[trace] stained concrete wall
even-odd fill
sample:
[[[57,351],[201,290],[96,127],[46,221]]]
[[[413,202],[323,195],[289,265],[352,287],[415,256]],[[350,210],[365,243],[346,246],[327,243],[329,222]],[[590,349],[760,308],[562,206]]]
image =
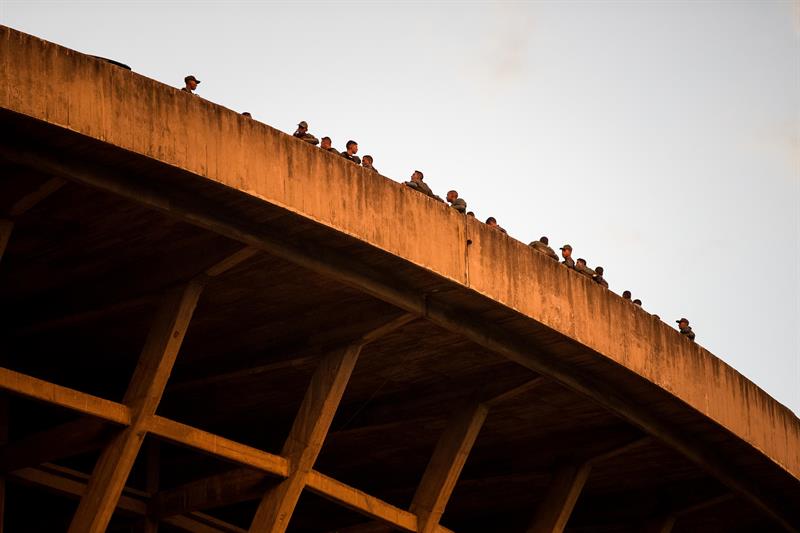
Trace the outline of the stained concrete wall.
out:
[[[245,119],[235,112],[128,71],[22,33],[0,26],[0,106],[158,160],[245,192],[357,238],[476,291],[570,337],[668,391],[752,445],[800,480],[800,421],[790,411],[703,348],[682,338],[674,329],[596,285],[534,252],[528,247],[388,179],[378,177],[338,157],[311,147],[256,121]]]

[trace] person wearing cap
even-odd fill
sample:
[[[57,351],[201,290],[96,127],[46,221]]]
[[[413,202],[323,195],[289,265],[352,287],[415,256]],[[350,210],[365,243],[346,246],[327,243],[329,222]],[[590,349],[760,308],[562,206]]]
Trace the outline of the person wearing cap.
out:
[[[688,320],[685,318],[681,318],[675,322],[678,324],[680,333],[685,336],[691,341],[695,341],[695,333],[693,332]]]
[[[588,267],[585,258],[578,258],[576,264],[574,268],[577,272],[591,279],[595,276],[595,271]]]
[[[466,201],[462,199],[458,196],[458,192],[454,190],[449,190],[446,196],[446,200],[450,205],[454,209],[460,213],[465,214],[466,212],[467,205]]]
[[[632,295],[631,291],[627,290],[625,290],[622,294],[622,298],[628,301],[631,301]]]
[[[610,288],[608,282],[604,279],[603,274],[604,274],[604,270],[602,266],[598,266],[594,269],[595,273],[592,280],[606,288]]]
[[[488,217],[486,221],[487,226],[488,226],[501,232],[507,234],[507,231],[503,228],[497,224],[495,217]]]
[[[358,151],[358,145],[356,141],[352,140],[348,140],[346,144],[346,150],[341,152],[340,155],[346,159],[358,165],[362,164],[360,158],[356,155]]]
[[[301,121],[298,125],[296,130],[293,135],[295,137],[305,142],[309,143],[313,145],[318,145],[319,141],[316,137],[309,133],[308,132],[308,125],[306,121]]]
[[[544,254],[548,257],[558,262],[558,256],[555,252],[549,245],[549,240],[547,236],[543,236],[538,240],[533,241],[528,245],[533,248],[539,252]]]
[[[365,155],[363,158],[362,162],[362,166],[378,174],[378,170],[373,166],[373,157],[370,155]]]
[[[642,306],[642,301],[639,299],[634,299],[632,303],[640,307]]]
[[[321,139],[320,148],[326,151],[339,155],[339,151],[332,147],[332,141],[330,137],[325,136]]]
[[[197,87],[200,82],[194,75],[190,75],[185,77],[184,82],[185,80],[185,86],[181,90],[188,93],[193,94]]]
[[[566,244],[560,248],[563,260],[562,263],[569,268],[575,269],[575,261],[571,258],[572,252],[572,247],[570,244]]]

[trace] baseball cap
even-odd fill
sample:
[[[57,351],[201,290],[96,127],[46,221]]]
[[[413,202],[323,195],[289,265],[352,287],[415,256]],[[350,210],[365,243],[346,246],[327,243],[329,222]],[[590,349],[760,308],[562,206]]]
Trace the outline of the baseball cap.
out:
[[[188,75],[190,76],[186,76],[184,80],[185,82],[192,81],[193,81],[199,84],[201,82],[193,75]]]
[[[301,121],[300,123],[299,121],[298,127],[307,128],[308,128],[308,125],[306,121]]]
[[[565,244],[564,246],[560,248],[560,250],[569,249],[570,251],[572,250],[572,246],[569,244]]]
[[[680,323],[685,321],[688,325],[689,322],[688,319],[684,318],[680,318],[682,319],[676,321],[676,323]]]

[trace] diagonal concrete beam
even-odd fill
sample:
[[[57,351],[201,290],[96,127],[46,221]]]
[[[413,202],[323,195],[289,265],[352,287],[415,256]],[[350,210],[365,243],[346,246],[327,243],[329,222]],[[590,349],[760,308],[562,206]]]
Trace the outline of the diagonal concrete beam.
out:
[[[291,463],[289,476],[268,491],[261,500],[250,527],[250,533],[266,532],[282,533],[286,530],[300,495],[308,481],[309,475],[323,444],[348,382],[364,345],[398,329],[415,319],[414,315],[406,314],[367,333],[357,342],[327,356],[321,361],[312,379],[281,453]]]
[[[200,282],[191,282],[181,290],[176,291],[168,296],[158,312],[123,401],[131,413],[131,424],[118,433],[103,450],[96,464],[91,478],[70,525],[69,533],[103,533],[107,527],[142,444],[146,431],[147,420],[155,413],[204,285]]]

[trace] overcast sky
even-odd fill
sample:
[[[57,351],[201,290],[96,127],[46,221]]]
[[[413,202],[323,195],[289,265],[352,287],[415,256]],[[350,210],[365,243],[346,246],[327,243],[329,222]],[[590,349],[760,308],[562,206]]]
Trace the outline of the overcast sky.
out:
[[[331,136],[340,150],[348,138],[358,140],[361,154],[372,154],[381,173],[402,182],[418,167],[437,194],[456,187],[481,220],[494,215],[514,238],[527,242],[546,234],[557,245],[569,242],[591,266],[602,264],[613,291],[632,290],[647,310],[672,323],[683,315],[690,319],[700,343],[800,414],[800,5],[797,1],[439,2],[221,2],[133,1],[53,2],[0,0],[0,23],[77,50],[120,60],[142,74],[177,87],[188,73],[201,79],[199,95],[291,133],[299,120],[308,120],[312,134]]]

